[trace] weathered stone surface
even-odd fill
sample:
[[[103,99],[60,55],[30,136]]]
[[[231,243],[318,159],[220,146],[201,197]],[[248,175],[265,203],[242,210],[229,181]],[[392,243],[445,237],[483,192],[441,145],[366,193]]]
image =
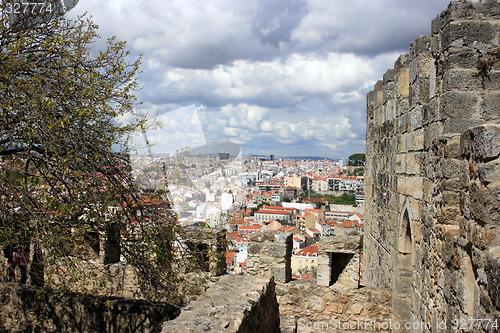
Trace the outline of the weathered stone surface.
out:
[[[475,92],[449,91],[451,92],[445,92],[441,97],[441,108],[443,115],[447,118],[467,118],[471,116],[476,110],[479,105],[479,95]]]
[[[321,238],[319,244],[319,248],[321,252],[327,252],[350,253],[354,253],[360,246],[360,236],[336,236],[334,237],[325,237]]]
[[[72,293],[62,294],[54,291],[33,289],[13,284],[2,284],[0,288],[0,331],[5,332],[89,332],[122,332],[126,333],[145,332],[160,332],[163,323],[178,316],[180,311],[178,307],[168,304],[126,299],[97,297]]]
[[[204,295],[181,310],[181,314],[175,319],[164,323],[162,333],[193,332],[263,332],[280,332],[279,310],[276,298],[275,284],[273,279],[244,276],[224,276],[218,282],[208,289]]]
[[[247,265],[248,270],[248,274],[252,275],[267,276],[274,276],[275,280],[281,282],[287,282],[291,280],[292,233],[274,232],[270,231],[266,232],[255,233],[250,236],[248,250],[248,262],[251,262],[251,265]]]
[[[487,124],[487,125],[475,127],[468,130],[462,135],[461,146],[463,155],[473,155],[474,159],[482,161],[487,161],[498,158],[500,154],[500,125],[494,124]]]
[[[408,96],[397,94],[395,118],[387,121],[387,109],[374,108],[372,117],[367,118],[367,157],[363,278],[366,286],[391,287],[393,309],[395,317],[432,324],[457,318],[478,318],[491,319],[499,317],[498,298],[498,274],[500,218],[500,178],[500,151],[499,72],[498,47],[500,32],[500,2],[489,0],[475,2],[456,0],[433,21],[432,36],[419,38],[412,44],[406,61],[395,64],[395,77],[390,70],[376,87],[377,91],[405,90],[408,86]],[[399,79],[398,73],[409,71],[409,80]],[[385,106],[392,105],[392,94],[386,94]],[[327,271],[319,272],[318,281],[326,280]],[[366,102],[373,105],[375,96],[369,94]],[[479,329],[480,333],[493,330]]]
[[[301,281],[294,281],[285,285],[279,285],[277,292],[280,296],[280,311],[282,320],[281,327],[281,332],[296,332],[295,327],[301,332],[390,332],[379,327],[367,327],[357,326],[355,330],[342,329],[342,325],[353,325],[370,321],[387,322],[391,317],[392,310],[390,305],[391,299],[389,291],[384,289],[376,290],[370,288],[334,290],[332,288],[310,285]],[[322,323],[327,323],[321,330]]]

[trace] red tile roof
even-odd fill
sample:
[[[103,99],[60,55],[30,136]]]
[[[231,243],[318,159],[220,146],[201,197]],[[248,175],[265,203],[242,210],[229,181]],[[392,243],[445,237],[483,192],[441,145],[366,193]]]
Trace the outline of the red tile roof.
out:
[[[310,245],[301,250],[297,251],[297,255],[306,256],[311,256],[316,255],[317,257],[318,250],[318,246],[316,245]]]

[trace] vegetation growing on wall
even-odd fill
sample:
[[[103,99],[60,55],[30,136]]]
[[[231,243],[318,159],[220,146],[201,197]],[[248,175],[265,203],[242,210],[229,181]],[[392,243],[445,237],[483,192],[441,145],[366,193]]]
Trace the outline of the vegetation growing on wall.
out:
[[[137,87],[136,77],[140,60],[130,62],[124,42],[109,39],[105,48],[99,52],[90,50],[98,39],[97,26],[85,17],[69,20],[51,13],[51,18],[41,17],[39,13],[27,13],[13,24],[6,15],[0,18],[0,246],[15,248],[30,246],[35,249],[35,261],[32,265],[32,281],[36,284],[44,284],[43,267],[48,264],[55,265],[63,258],[71,261],[73,269],[63,273],[71,274],[79,260],[90,258],[89,250],[106,252],[105,261],[118,262],[121,256],[137,269],[143,283],[156,291],[170,289],[173,273],[171,265],[173,257],[172,244],[176,227],[175,222],[168,214],[168,205],[162,190],[137,188],[132,179],[127,138],[146,126],[145,118],[133,111],[137,103],[134,93]],[[117,120],[126,115],[136,120],[130,123],[122,123]],[[5,1],[0,8],[5,10]]]

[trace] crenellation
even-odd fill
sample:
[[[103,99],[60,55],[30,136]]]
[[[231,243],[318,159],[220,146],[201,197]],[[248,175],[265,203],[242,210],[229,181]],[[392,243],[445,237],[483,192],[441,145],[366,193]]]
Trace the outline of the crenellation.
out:
[[[443,320],[498,317],[498,287],[492,286],[500,274],[491,267],[497,267],[500,259],[499,228],[500,149],[499,114],[500,109],[498,44],[500,7],[498,1],[487,0],[478,2],[454,1],[432,24],[433,36],[420,36],[410,47],[409,55],[403,55],[384,76],[385,108],[373,108],[374,118],[367,117],[367,184],[371,185],[365,209],[365,281],[368,286],[389,287],[393,290],[392,303],[396,318],[409,316],[415,320],[431,324]],[[391,98],[395,100],[396,111],[392,120],[386,106],[393,106]],[[380,80],[376,91],[381,91]]]
[[[465,0],[453,0],[449,5],[447,9],[445,10],[433,20],[432,19],[431,28],[432,34],[436,34],[445,28],[446,25],[453,21],[462,20],[481,20],[494,19],[500,16],[500,12],[498,8],[497,0],[484,0],[480,2],[473,3]]]

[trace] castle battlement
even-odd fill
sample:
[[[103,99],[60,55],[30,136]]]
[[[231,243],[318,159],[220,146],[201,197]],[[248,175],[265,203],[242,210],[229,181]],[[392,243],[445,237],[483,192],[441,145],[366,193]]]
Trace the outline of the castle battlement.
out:
[[[498,223],[499,217],[500,131],[500,50],[499,46],[500,24],[500,6],[498,1],[485,0],[480,2],[454,1],[432,22],[432,36],[421,36],[412,43],[408,53],[399,57],[392,69],[388,70],[367,96],[367,152],[365,250],[365,283],[370,286],[392,288],[393,309],[401,319],[424,322],[434,325],[445,320],[484,318],[497,318],[500,304],[499,282],[500,236]]]

